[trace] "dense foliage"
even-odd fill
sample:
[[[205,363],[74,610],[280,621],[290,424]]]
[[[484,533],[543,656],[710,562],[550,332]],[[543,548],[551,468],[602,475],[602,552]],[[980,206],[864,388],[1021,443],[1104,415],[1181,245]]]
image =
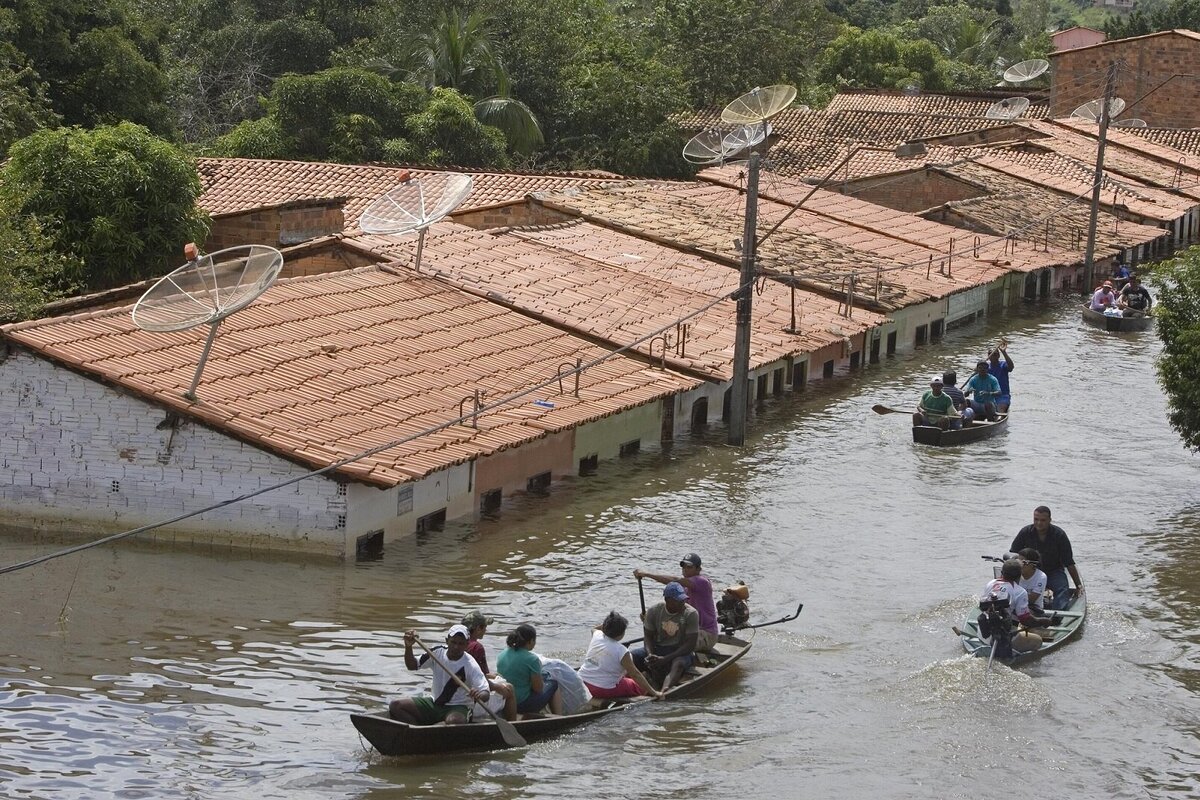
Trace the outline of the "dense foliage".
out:
[[[1181,437],[1185,446],[1193,451],[1200,451],[1200,365],[1200,248],[1193,248],[1178,257],[1159,266],[1152,279],[1158,294],[1155,307],[1156,327],[1164,346],[1157,365],[1159,379],[1167,397],[1169,422]]]
[[[14,144],[0,173],[0,206],[23,221],[15,226],[33,236],[39,229],[48,238],[52,251],[67,260],[62,265],[76,268],[61,277],[92,289],[105,288],[157,274],[176,261],[185,241],[202,240],[206,225],[195,204],[201,188],[193,162],[175,147],[140,126],[127,122],[114,126],[101,126],[89,131],[77,127],[42,130]]]

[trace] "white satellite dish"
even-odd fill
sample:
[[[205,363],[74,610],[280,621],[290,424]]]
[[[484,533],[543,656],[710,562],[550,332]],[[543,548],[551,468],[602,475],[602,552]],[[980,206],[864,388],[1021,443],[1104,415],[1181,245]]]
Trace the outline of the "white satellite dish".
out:
[[[757,87],[732,101],[722,111],[721,118],[723,122],[731,124],[752,124],[766,121],[790,106],[797,96],[797,89],[792,85],[779,84],[766,87]]]
[[[723,137],[722,143],[729,156],[755,147],[763,142],[771,133],[771,125],[765,121],[759,123],[739,125]]]
[[[985,113],[985,118],[1003,120],[1014,119],[1022,115],[1030,106],[1030,99],[1023,97],[1013,97],[1000,100],[992,104]]]
[[[1006,69],[1003,74],[1004,80],[1009,83],[1020,83],[1031,80],[1043,74],[1049,69],[1050,63],[1044,59],[1031,59],[1014,64]]]
[[[366,234],[399,235],[415,231],[419,234],[414,268],[419,272],[424,239],[427,229],[434,223],[448,215],[466,199],[472,188],[472,177],[461,173],[443,172],[428,174],[416,179],[406,176],[401,184],[374,200],[360,215],[358,225]]]
[[[144,330],[159,332],[183,331],[203,324],[210,324],[210,330],[190,387],[184,394],[185,398],[196,401],[195,391],[221,321],[256,300],[277,277],[283,265],[283,256],[277,249],[264,245],[243,245],[229,248],[198,257],[163,277],[144,293],[132,310],[132,318],[135,325]]]
[[[1148,124],[1146,120],[1139,118],[1128,118],[1130,119],[1121,120],[1114,123],[1114,127],[1127,128],[1147,128]]]
[[[1075,109],[1070,116],[1077,119],[1094,122],[1098,122],[1101,115],[1103,99],[1098,99],[1087,102]],[[1125,101],[1117,96],[1109,101],[1108,110],[1109,120],[1123,112],[1126,105]]]
[[[693,136],[685,145],[683,149],[683,156],[686,161],[693,164],[704,165],[722,162],[729,155],[737,150],[730,150],[725,143],[726,136],[722,131],[715,129],[710,129]]]

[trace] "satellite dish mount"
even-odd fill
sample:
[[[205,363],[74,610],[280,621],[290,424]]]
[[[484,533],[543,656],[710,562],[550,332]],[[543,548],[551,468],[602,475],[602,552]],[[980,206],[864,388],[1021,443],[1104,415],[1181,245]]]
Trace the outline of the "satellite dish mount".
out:
[[[415,178],[405,171],[400,184],[372,202],[359,217],[359,227],[366,233],[394,236],[417,231],[418,237],[414,268],[419,273],[425,235],[429,227],[455,210],[468,196],[472,187],[472,178],[465,174],[449,172],[434,173]]]
[[[197,403],[196,390],[221,322],[227,317],[247,306],[260,296],[276,279],[283,265],[283,255],[275,248],[264,245],[244,245],[225,249],[204,256],[195,251],[195,257],[159,280],[142,296],[132,310],[132,317],[136,326],[146,331],[171,332],[187,330],[208,323],[210,329],[191,383],[183,397]]]

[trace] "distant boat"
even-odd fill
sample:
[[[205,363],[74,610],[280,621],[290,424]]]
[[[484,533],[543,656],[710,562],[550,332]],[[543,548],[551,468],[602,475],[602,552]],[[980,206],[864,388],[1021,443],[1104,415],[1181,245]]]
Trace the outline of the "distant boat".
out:
[[[914,443],[938,446],[954,446],[992,437],[1007,427],[1009,414],[998,414],[995,422],[977,420],[965,423],[962,428],[945,430],[935,426],[914,425],[912,429]]]
[[[356,729],[381,753],[386,756],[433,755],[462,751],[483,751],[504,748],[506,744],[496,723],[486,717],[481,721],[460,725],[412,725],[391,719],[386,712],[376,714],[351,714],[351,720]],[[546,738],[620,711],[652,701],[647,696],[623,701],[591,701],[599,707],[585,708],[582,712],[560,716],[546,716],[515,721],[511,723],[526,741],[530,742]],[[714,682],[750,649],[751,642],[723,634],[710,653],[711,666],[696,667],[696,674],[671,688],[666,694],[667,700],[689,697],[701,692]]]
[[[1134,332],[1147,330],[1153,326],[1153,317],[1149,315],[1135,317],[1109,316],[1101,312],[1095,311],[1085,304],[1082,310],[1082,318],[1084,322],[1111,332]]]
[[[1010,659],[1005,659],[1004,663],[1011,665],[1025,663],[1039,658],[1061,647],[1069,641],[1078,637],[1084,624],[1086,616],[1086,596],[1075,594],[1068,609],[1061,611],[1046,611],[1045,615],[1058,614],[1064,618],[1061,625],[1046,629],[1032,628],[1031,633],[1037,633],[1041,630],[1048,630],[1057,634],[1052,640],[1043,642],[1039,649],[1025,652],[1014,652]],[[991,652],[991,642],[982,640],[979,636],[977,617],[978,613],[973,610],[964,622],[960,638],[966,652],[987,659]]]

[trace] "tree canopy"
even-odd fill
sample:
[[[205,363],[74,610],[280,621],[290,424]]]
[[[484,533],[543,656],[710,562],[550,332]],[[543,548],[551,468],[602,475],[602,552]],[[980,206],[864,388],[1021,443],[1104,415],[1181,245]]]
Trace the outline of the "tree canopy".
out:
[[[1168,420],[1189,450],[1200,451],[1200,380],[1196,380],[1200,372],[1200,248],[1191,248],[1182,255],[1159,266],[1152,279],[1158,294],[1155,309],[1156,328],[1164,347],[1157,364],[1158,377],[1168,400]]]

